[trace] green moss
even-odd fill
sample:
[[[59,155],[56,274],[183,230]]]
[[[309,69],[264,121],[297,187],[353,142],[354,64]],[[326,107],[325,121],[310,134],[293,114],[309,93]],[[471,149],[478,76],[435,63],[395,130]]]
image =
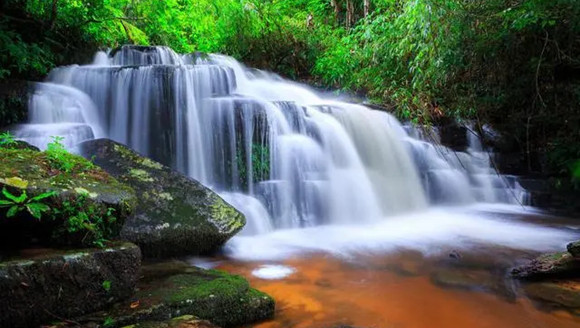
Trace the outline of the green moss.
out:
[[[222,229],[228,233],[233,233],[238,231],[242,229],[245,224],[245,217],[233,207],[225,202],[222,198],[216,195],[213,200],[212,205],[211,203],[212,216],[214,219],[214,223],[218,224]]]
[[[0,189],[5,186],[15,194],[21,194],[18,189],[25,190],[28,197],[34,197],[52,191],[53,196],[42,199],[42,205],[47,206],[46,215],[32,225],[30,216],[24,211],[12,222],[0,221],[0,225],[20,224],[19,229],[33,230],[34,237],[51,246],[92,246],[94,242],[102,246],[103,240],[117,237],[125,220],[135,209],[137,200],[132,188],[118,181],[100,168],[82,157],[70,154],[59,154],[61,160],[66,160],[66,171],[62,165],[54,165],[54,157],[49,154],[29,149],[10,149],[0,148]],[[22,238],[23,243],[26,237]]]
[[[217,297],[224,298],[233,298],[249,289],[249,284],[245,279],[239,276],[225,274],[219,271],[211,270],[206,275],[200,275],[185,274],[173,276],[169,280],[177,289],[174,293],[170,294],[166,300],[172,303],[186,302],[190,301]]]
[[[153,182],[154,180],[145,170],[139,169],[131,169],[129,173],[131,175],[130,176],[143,182]]]
[[[6,149],[0,148],[0,179],[6,180],[8,178],[18,177],[29,182],[29,187],[41,189],[68,189],[83,188],[92,194],[113,193],[132,194],[134,193],[131,188],[119,182],[101,169],[97,167],[82,157],[74,155],[70,155],[74,166],[70,172],[66,172],[60,171],[51,166],[51,164],[45,153],[27,149]]]

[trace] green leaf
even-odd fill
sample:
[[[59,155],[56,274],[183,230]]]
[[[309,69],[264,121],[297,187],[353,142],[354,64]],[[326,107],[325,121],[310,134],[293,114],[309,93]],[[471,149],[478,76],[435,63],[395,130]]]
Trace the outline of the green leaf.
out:
[[[105,280],[104,282],[103,280],[102,286],[105,290],[106,291],[108,292],[111,288],[111,284],[112,284],[110,280]]]
[[[45,199],[53,196],[56,195],[56,192],[53,191],[49,192],[43,193],[39,195],[32,198],[31,201],[37,201]]]
[[[15,204],[11,201],[7,200],[0,200],[0,207],[6,207],[14,205]]]
[[[31,215],[37,219],[40,219],[42,215],[42,212],[45,212],[51,209],[48,205],[40,203],[31,203],[26,205],[26,207],[28,211]]]
[[[3,188],[2,193],[4,196],[15,203],[19,203],[19,204],[25,201],[27,197],[26,193],[24,190],[20,196],[18,196],[18,197],[12,194],[5,188]]]
[[[8,210],[7,215],[8,218],[14,217],[16,214],[22,210],[22,207],[18,206],[19,205],[14,205]]]

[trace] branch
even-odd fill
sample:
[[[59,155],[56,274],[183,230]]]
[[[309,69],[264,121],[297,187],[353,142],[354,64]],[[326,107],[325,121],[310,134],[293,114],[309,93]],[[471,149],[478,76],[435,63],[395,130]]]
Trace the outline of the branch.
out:
[[[144,20],[147,18],[143,17],[109,17],[111,18],[97,19],[90,19],[82,23],[80,26],[92,23],[102,23],[108,21],[116,20],[127,21],[137,21]]]
[[[546,105],[540,93],[539,84],[539,76],[541,65],[546,48],[549,40],[548,36],[549,36],[547,31],[545,31],[546,35],[545,37],[545,41],[541,53],[537,67],[536,72],[535,82],[536,86],[537,95],[539,98],[543,106],[546,107]]]

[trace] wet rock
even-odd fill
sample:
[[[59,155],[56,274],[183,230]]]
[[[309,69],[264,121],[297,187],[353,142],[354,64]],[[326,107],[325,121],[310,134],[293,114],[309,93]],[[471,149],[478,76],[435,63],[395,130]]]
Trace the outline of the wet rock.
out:
[[[469,142],[467,137],[467,133],[470,133],[466,127],[457,123],[453,122],[453,123],[445,125],[440,126],[439,130],[440,134],[440,138],[441,144],[447,147],[456,151],[465,151],[469,146]]]
[[[435,271],[431,276],[431,281],[435,284],[444,287],[456,288],[461,289],[479,290],[483,289],[490,290],[494,289],[494,281],[492,276],[487,272],[470,270],[448,269]]]
[[[91,158],[94,162],[116,178],[132,187],[138,195],[136,215],[127,221],[121,233],[122,238],[138,244],[146,257],[162,257],[199,254],[214,251],[245,226],[245,217],[207,187],[161,164],[139,155],[125,146],[107,139],[99,139],[81,143],[78,147],[80,154],[87,158]]]
[[[524,279],[562,278],[565,277],[575,277],[580,276],[580,261],[576,260],[569,252],[562,252],[560,253],[542,255],[533,260],[529,263],[513,269],[511,273],[514,277]]]
[[[82,157],[65,153],[56,159],[25,144],[19,142],[17,148],[0,147],[0,190],[6,190],[0,194],[3,204],[0,208],[0,249],[28,246],[34,242],[50,246],[63,245],[89,247],[104,238],[109,239],[118,236],[125,219],[133,213],[136,202],[135,194],[131,188],[119,182],[104,171]],[[69,219],[75,214],[79,219],[78,213],[83,213],[83,223],[73,227],[74,222]],[[92,224],[91,229],[83,229],[78,226],[86,226],[88,220]],[[34,198],[51,193],[50,197]]]
[[[35,151],[41,151],[37,147],[30,144],[24,141],[20,140],[15,140],[13,143],[5,144],[1,147],[7,149],[21,149],[21,150],[25,149]]]
[[[567,281],[560,281],[538,282],[530,283],[525,285],[524,288],[525,293],[531,298],[537,300],[549,303],[557,306],[569,308],[580,308],[580,281],[576,280],[569,280]]]
[[[271,318],[274,314],[275,303],[271,297],[250,287],[247,281],[242,277],[215,270],[207,270],[182,264],[175,261],[170,263],[170,269],[163,274],[163,263],[154,264],[154,268],[144,267],[143,272],[144,278],[138,283],[138,291],[130,301],[117,304],[103,312],[80,318],[74,320],[82,323],[91,322],[102,323],[108,318],[112,318],[117,328],[142,322],[161,321],[185,315],[191,315],[203,320],[207,320],[222,327],[230,327],[248,324]],[[146,275],[156,273],[151,278]]]
[[[575,241],[577,242],[570,243],[567,245],[567,249],[570,254],[574,257],[576,258],[580,258],[580,241]]]
[[[157,321],[143,322],[131,325],[124,328],[220,328],[214,325],[210,322],[206,320],[200,320],[194,316],[190,315],[186,315],[169,320],[165,321]]]
[[[103,249],[84,249],[66,252],[50,250],[32,256],[16,257],[0,263],[0,316],[0,327],[37,327],[43,323],[48,323],[63,318],[69,318],[99,310],[112,303],[128,298],[133,292],[137,280],[141,257],[139,247],[129,243],[120,243]]]

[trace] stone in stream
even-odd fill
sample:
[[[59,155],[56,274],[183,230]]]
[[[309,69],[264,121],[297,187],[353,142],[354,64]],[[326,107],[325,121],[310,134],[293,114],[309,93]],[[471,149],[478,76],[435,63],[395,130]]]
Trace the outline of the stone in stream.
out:
[[[75,319],[75,321],[85,324],[101,324],[108,318],[113,320],[116,327],[138,324],[134,327],[145,327],[152,322],[158,322],[185,315],[190,315],[222,327],[231,327],[244,325],[272,318],[274,314],[275,302],[270,296],[250,287],[247,281],[242,277],[215,270],[207,270],[191,266],[185,262],[173,261],[144,266],[141,273],[142,278],[138,284],[136,293],[130,301],[118,303],[105,311]]]
[[[580,258],[580,241],[577,241],[570,243],[567,245],[567,249],[570,254],[576,258]]]
[[[198,254],[214,251],[245,226],[245,217],[215,193],[200,183],[177,172],[161,164],[139,155],[127,147],[108,139],[100,139],[83,142],[77,147],[81,155],[92,160],[110,174],[133,188],[139,197],[135,216],[127,221],[121,233],[123,239],[139,244],[145,257],[162,257]]]
[[[567,308],[580,308],[580,281],[576,280],[554,280],[556,281],[534,282],[525,284],[523,288],[527,296],[533,299],[548,303],[554,305]]]
[[[511,272],[514,277],[524,279],[562,278],[571,277],[580,277],[580,262],[569,253],[567,252],[562,252],[558,253],[541,255],[533,260],[529,263],[515,268]]]
[[[126,218],[133,213],[136,200],[134,191],[82,157],[64,152],[56,157],[21,142],[0,147],[0,205],[0,249],[27,247],[32,243],[38,243],[47,246],[76,246],[89,247],[96,243],[101,243],[103,238],[108,239],[118,236]]]
[[[150,321],[142,322],[126,327],[135,328],[219,328],[219,327],[206,320],[201,320],[191,315],[185,315],[183,316],[164,321]]]
[[[138,276],[141,259],[140,251],[137,246],[129,243],[118,243],[103,249],[82,249],[71,251],[42,250],[41,254],[20,255],[0,263],[0,321],[0,327],[37,327],[41,324],[56,321],[62,318],[69,318],[99,310],[112,303],[128,298],[133,292]]]

